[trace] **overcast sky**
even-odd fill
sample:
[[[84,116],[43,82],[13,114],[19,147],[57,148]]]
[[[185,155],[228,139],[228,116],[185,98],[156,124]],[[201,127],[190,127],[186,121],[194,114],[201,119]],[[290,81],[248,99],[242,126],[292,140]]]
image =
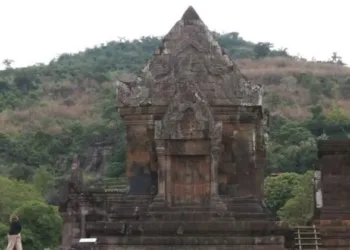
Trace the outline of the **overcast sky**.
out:
[[[210,29],[220,32],[239,32],[243,38],[254,42],[269,41],[277,47],[286,47],[291,54],[299,54],[309,59],[313,57],[322,60],[330,59],[332,52],[338,52],[345,62],[350,64],[350,49],[349,14],[350,0],[217,0],[213,1],[205,0],[178,0],[172,1],[158,0],[28,0],[0,0],[0,61],[9,58],[15,61],[14,66],[19,67],[41,62],[46,63],[59,54],[77,52],[86,48],[123,37],[128,38],[137,38],[141,36],[154,35],[158,36],[166,34],[176,21],[180,19],[183,13],[189,5],[193,6]]]

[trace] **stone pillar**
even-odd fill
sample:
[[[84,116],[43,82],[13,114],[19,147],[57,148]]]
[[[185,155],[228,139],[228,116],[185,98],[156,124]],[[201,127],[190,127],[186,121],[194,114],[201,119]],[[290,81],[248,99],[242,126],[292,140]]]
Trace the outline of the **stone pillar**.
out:
[[[218,185],[218,167],[220,155],[220,146],[222,138],[222,122],[216,122],[213,128],[211,135],[211,189],[211,195],[210,199],[211,207],[221,210],[227,210],[227,206],[226,205],[219,196]]]
[[[158,164],[158,195],[156,196],[162,197],[164,200],[165,196],[165,188],[166,168],[166,157],[164,153],[165,153],[164,143],[162,143],[158,141],[156,144],[156,149]]]
[[[69,249],[72,244],[73,238],[73,223],[71,220],[71,215],[67,212],[62,213],[61,211],[60,216],[61,216],[63,220],[63,224],[61,236],[61,243],[60,250],[64,250]]]
[[[158,193],[156,197],[155,197],[151,206],[153,208],[160,207],[164,207],[166,202],[167,196],[168,187],[167,186],[169,169],[168,168],[168,156],[165,155],[165,153],[164,140],[156,140],[156,150],[158,165]]]
[[[217,176],[220,153],[220,148],[222,137],[222,132],[223,126],[222,122],[216,122],[212,128],[211,135],[211,155],[210,153],[211,161],[211,194],[214,195],[218,195],[218,178]]]
[[[218,147],[213,147],[211,151],[211,191],[210,204],[212,208],[222,210],[227,210],[227,206],[226,205],[222,200],[219,195],[218,188],[218,180],[217,176],[219,157],[220,152],[220,148]]]
[[[217,176],[219,157],[220,151],[220,147],[214,146],[216,147],[212,147],[211,152],[211,195],[218,195],[218,180]]]
[[[146,173],[149,171],[148,167],[151,160],[150,150],[151,146],[152,148],[149,136],[149,130],[152,129],[152,125],[153,117],[149,115],[133,115],[129,114],[124,117],[124,123],[126,127],[127,150],[126,154],[126,172],[128,177],[130,178],[138,174],[137,172],[142,169]]]
[[[82,205],[80,212],[80,236],[81,238],[85,238],[86,236],[86,216],[88,212],[88,210],[83,206]]]

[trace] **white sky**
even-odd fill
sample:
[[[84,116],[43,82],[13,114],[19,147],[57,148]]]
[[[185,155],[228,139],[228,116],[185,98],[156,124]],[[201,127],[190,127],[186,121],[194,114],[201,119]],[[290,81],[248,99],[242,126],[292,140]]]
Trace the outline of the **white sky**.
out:
[[[334,50],[350,65],[350,49],[349,14],[350,0],[217,0],[213,1],[197,0],[177,0],[173,1],[159,0],[25,0],[0,0],[0,64],[5,58],[13,59],[15,68],[41,62],[46,63],[60,54],[80,51],[86,48],[123,37],[128,38],[136,38],[149,35],[165,35],[188,7],[192,5],[210,29],[220,32],[239,32],[243,38],[254,42],[265,41],[273,43],[277,48],[286,47],[291,54],[299,54],[309,59],[313,57],[322,60],[329,59]]]

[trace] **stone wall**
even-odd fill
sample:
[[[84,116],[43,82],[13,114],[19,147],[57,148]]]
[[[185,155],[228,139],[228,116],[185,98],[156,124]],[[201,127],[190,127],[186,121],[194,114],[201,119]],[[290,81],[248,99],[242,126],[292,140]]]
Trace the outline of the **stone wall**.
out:
[[[212,111],[214,115],[214,119],[222,120],[222,141],[220,145],[220,154],[218,168],[218,175],[219,193],[227,195],[236,196],[254,195],[258,198],[262,198],[263,194],[263,175],[266,159],[262,132],[262,111],[260,107],[247,107],[243,108],[235,107],[212,107]],[[160,121],[168,107],[144,107],[130,108],[132,107],[119,109],[127,127],[127,174],[129,178],[138,175],[143,175],[147,174],[151,179],[151,171],[158,172],[158,160],[156,152],[156,147],[154,139],[154,124],[156,120]],[[173,141],[166,149],[171,151],[165,154],[177,154],[182,151],[191,154],[190,151],[195,155],[195,149],[196,142],[192,145],[187,144],[175,145],[177,141]],[[197,150],[207,150],[203,148]]]
[[[341,220],[350,221],[350,147],[350,140],[337,141],[335,140],[330,140],[328,141],[320,141],[318,145],[319,151],[319,159],[318,167],[321,171],[321,186],[323,202],[323,206],[319,212],[319,219],[324,221],[336,219],[337,220]]]
[[[264,165],[265,162],[264,149],[260,127],[262,117],[260,108],[247,108],[238,110],[232,107],[230,109],[226,108],[226,115],[215,115],[223,120],[223,137],[221,145],[221,150],[219,168],[219,188],[221,194],[227,194],[233,196],[240,196],[253,195],[258,198],[262,198],[262,188]],[[218,113],[221,111],[215,111]]]

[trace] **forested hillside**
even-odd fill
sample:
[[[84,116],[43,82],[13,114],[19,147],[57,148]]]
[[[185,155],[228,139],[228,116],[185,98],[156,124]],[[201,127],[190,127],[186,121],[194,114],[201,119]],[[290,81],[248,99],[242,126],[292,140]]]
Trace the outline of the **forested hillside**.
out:
[[[14,211],[24,218],[25,225],[24,242],[26,250],[57,246],[61,221],[54,205],[58,203],[60,183],[69,169],[74,155],[79,157],[81,165],[85,170],[86,179],[122,178],[124,173],[124,152],[125,140],[124,129],[114,106],[115,80],[118,75],[125,72],[138,74],[161,40],[156,37],[144,37],[138,40],[109,42],[75,54],[63,54],[46,65],[39,64],[24,68],[12,68],[10,59],[4,61],[6,69],[0,72],[0,189],[2,196],[0,203],[0,248],[5,243],[7,217]],[[236,32],[225,34],[214,34],[219,42],[237,63],[242,72],[252,80],[264,85],[265,92],[264,101],[271,114],[271,125],[268,146],[268,161],[266,185],[267,204],[282,219],[295,224],[304,224],[311,212],[312,192],[311,186],[312,170],[317,159],[316,141],[329,138],[346,138],[350,132],[350,68],[344,66],[336,54],[327,62],[311,62],[289,55],[286,49],[274,49],[271,43],[260,43],[256,44],[243,40]],[[273,173],[278,176],[267,176]]]

